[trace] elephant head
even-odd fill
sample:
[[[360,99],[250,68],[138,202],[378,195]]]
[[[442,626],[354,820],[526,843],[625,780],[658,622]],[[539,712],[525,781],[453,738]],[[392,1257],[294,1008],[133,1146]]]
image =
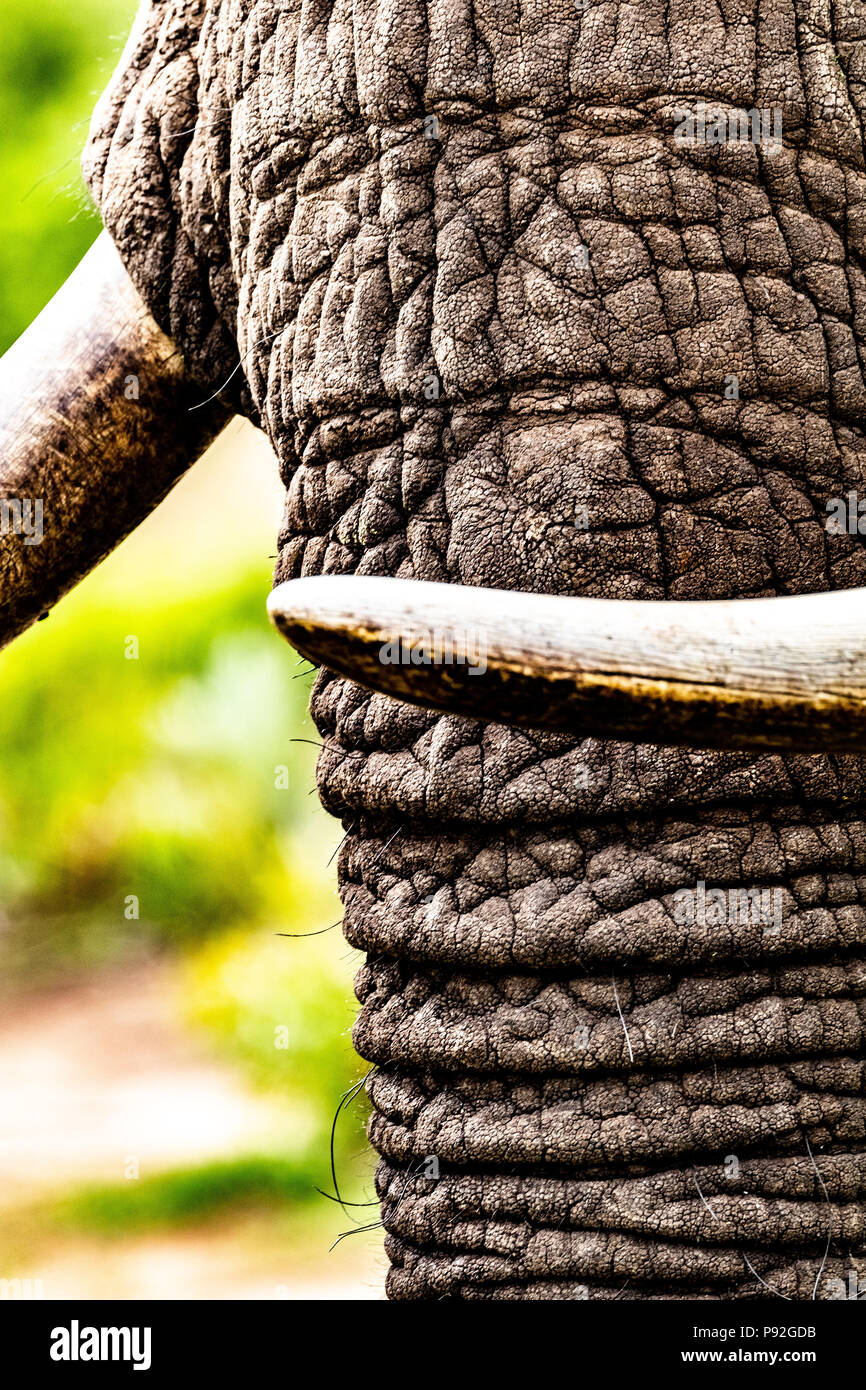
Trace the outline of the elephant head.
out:
[[[617,0],[475,0],[147,0],[86,146],[85,174],[135,294],[137,337],[59,417],[92,439],[94,419],[135,421],[94,472],[92,449],[76,476],[110,481],[108,519],[91,541],[89,513],[57,499],[46,567],[19,544],[7,566],[20,628],[125,531],[232,410],[267,431],[287,489],[272,612],[300,649],[322,662],[311,704],[323,741],[317,777],[324,804],[346,827],[338,866],[348,940],[363,951],[355,1045],[375,1067],[368,1081],[392,1298],[825,1299],[865,1272],[866,776],[859,494],[866,486],[866,179],[863,21],[820,0],[624,4]],[[58,376],[39,386],[39,429],[20,444],[28,471],[56,458]],[[114,397],[136,353],[157,385],[121,412]]]

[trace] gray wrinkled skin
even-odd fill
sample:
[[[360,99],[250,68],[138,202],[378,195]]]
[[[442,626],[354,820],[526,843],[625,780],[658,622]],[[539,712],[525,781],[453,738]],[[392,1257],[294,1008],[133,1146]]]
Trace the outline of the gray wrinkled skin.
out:
[[[95,122],[85,169],[107,225],[162,326],[182,345],[207,391],[233,377],[223,396],[268,431],[288,490],[276,578],[323,572],[374,573],[557,593],[680,599],[786,594],[866,584],[861,538],[827,533],[826,499],[864,488],[866,13],[851,0],[686,0],[682,3],[516,0],[152,0]],[[369,954],[358,979],[357,1049],[379,1068],[370,1083],[393,1298],[685,1298],[832,1297],[830,1280],[866,1274],[864,1105],[866,758],[717,754],[536,734],[413,710],[321,672],[312,708],[326,743],[317,772],[323,801],[350,831],[339,864],[348,939]],[[782,108],[785,147],[772,157],[752,144],[682,147],[673,140],[676,108],[701,101]],[[695,883],[780,889],[781,926],[676,923],[672,894]],[[740,400],[724,397],[730,373],[740,378]],[[440,1180],[423,1176],[427,1155],[439,1159]]]

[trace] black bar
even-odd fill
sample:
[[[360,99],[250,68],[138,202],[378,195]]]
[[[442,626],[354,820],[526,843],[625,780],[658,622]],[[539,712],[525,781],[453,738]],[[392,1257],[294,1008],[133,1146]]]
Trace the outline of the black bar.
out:
[[[20,1379],[35,1371],[55,1382],[108,1376],[162,1384],[166,1376],[213,1374],[223,1384],[232,1374],[245,1373],[252,1386],[271,1373],[292,1380],[324,1374],[330,1381],[339,1365],[358,1366],[366,1350],[382,1344],[390,1366],[404,1336],[410,1339],[399,1380],[427,1380],[441,1365],[455,1389],[470,1380],[467,1352],[491,1375],[497,1355],[518,1349],[542,1370],[565,1356],[575,1386],[604,1379],[615,1385],[623,1375],[654,1379],[672,1374],[685,1383],[701,1383],[707,1372],[762,1368],[762,1383],[785,1385],[791,1373],[809,1372],[820,1385],[862,1380],[863,1310],[857,1299],[796,1303],[781,1300],[722,1302],[577,1301],[565,1304],[461,1304],[456,1300],[409,1304],[331,1302],[311,1316],[305,1305],[281,1300],[236,1302],[0,1302],[0,1330],[5,1364]],[[77,1352],[78,1360],[53,1359],[54,1354]],[[508,1385],[520,1379],[516,1364],[507,1375]],[[93,1349],[108,1359],[83,1359]],[[115,1347],[127,1360],[111,1359]]]

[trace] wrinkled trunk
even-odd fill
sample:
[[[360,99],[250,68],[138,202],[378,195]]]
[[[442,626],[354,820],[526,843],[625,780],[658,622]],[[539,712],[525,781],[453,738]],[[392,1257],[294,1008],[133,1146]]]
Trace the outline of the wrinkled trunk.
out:
[[[832,1297],[833,1282],[863,1265],[863,1025],[866,837],[861,804],[863,758],[752,757],[566,739],[422,714],[323,674],[312,707],[327,744],[318,769],[324,800],[350,831],[339,863],[348,939],[370,955],[358,981],[357,1050],[378,1067],[369,1087],[376,1108],[370,1136],[383,1158],[378,1181],[389,1238],[392,1297],[766,1297],[761,1281],[791,1298]],[[293,505],[334,474],[355,476],[362,507],[387,487],[388,450],[304,466],[292,491]],[[554,498],[582,485],[585,475],[551,439],[558,431],[539,421],[548,446],[543,470]],[[763,907],[716,912],[706,900],[712,887],[766,889]],[[449,514],[449,478],[470,473],[445,429],[440,485],[430,498]],[[523,529],[528,515],[506,485],[493,512]],[[599,563],[593,591],[616,592],[619,572]],[[676,894],[709,886],[690,923]],[[480,513],[485,483],[476,477],[459,507]],[[392,506],[400,507],[398,454],[391,450]],[[568,570],[568,550],[549,555],[551,576]],[[488,519],[494,560],[502,554],[502,532]],[[635,538],[599,535],[614,550]],[[765,494],[769,525],[784,525]],[[700,499],[679,494],[694,512]]]
[[[190,302],[202,362],[234,316],[254,414],[270,431],[289,491],[277,576],[356,571],[558,593],[677,599],[796,593],[866,583],[860,534],[826,529],[827,502],[864,491],[863,379],[866,207],[860,83],[844,79],[861,45],[855,25],[779,0],[759,8],[590,5],[465,11],[449,3],[404,9],[257,6],[235,5],[208,5],[194,64],[155,21],[142,43],[133,96],[120,84],[93,141],[91,179],[138,282],[160,283],[161,320],[182,341]],[[359,978],[358,1051],[377,1067],[369,1083],[394,1297],[666,1298],[832,1297],[851,1269],[866,1275],[863,1048],[866,834],[863,755],[790,757],[688,751],[519,731],[411,709],[322,673],[312,706],[326,743],[318,770],[323,800],[349,831],[339,865],[348,939],[369,954]],[[705,100],[784,113],[783,146],[679,144],[678,109]],[[166,180],[183,227],[142,251],[123,199],[162,196]],[[771,907],[755,920],[709,897],[712,889],[766,890]],[[160,105],[166,71],[197,113],[188,148],[180,139],[190,111]]]
[[[327,743],[318,774],[325,803],[351,830],[339,864],[349,941],[370,953],[358,980],[357,1050],[378,1068],[369,1085],[394,1297],[689,1297],[828,1296],[852,1266],[863,1270],[863,1026],[866,835],[861,807],[864,758],[758,758],[571,740],[422,715],[323,675],[312,706]],[[629,138],[622,113],[614,135],[588,121],[505,116],[441,131],[438,146],[412,127],[370,169],[363,146],[341,182],[299,201],[294,257],[302,285],[293,389],[301,424],[279,575],[350,569],[545,591],[643,597],[735,597],[864,582],[859,540],[826,534],[825,501],[863,486],[862,390],[848,326],[865,304],[859,267],[844,260],[845,213],[833,206],[834,166],[788,149],[763,163],[754,150],[725,150],[700,169],[650,134]],[[779,890],[780,922],[675,922],[675,892],[710,885]],[[317,290],[325,249],[313,232],[324,197],[337,203],[345,228],[324,295]],[[439,401],[418,400],[426,378],[442,379]],[[399,405],[383,385],[416,399]]]

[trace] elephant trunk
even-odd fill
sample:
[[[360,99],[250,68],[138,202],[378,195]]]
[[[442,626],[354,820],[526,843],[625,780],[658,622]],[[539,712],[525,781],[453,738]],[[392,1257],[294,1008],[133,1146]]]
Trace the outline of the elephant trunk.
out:
[[[667,747],[557,731],[436,713],[365,689],[325,668],[318,676],[311,709],[324,741],[317,774],[324,803],[346,827],[339,867],[347,940],[368,956],[357,980],[356,1049],[373,1065],[371,1139],[382,1158],[377,1178],[391,1264],[387,1287],[393,1298],[830,1299],[866,1274],[864,1048],[866,1017],[866,823],[862,810],[864,755]],[[524,589],[614,598],[659,599],[671,577],[633,572],[634,540],[598,519],[591,581],[576,572],[560,513],[583,488],[602,488],[608,441],[624,428],[640,441],[637,424],[583,418],[485,421],[493,462],[486,477],[463,454],[459,408],[442,436],[441,477],[429,470],[430,501],[401,515],[400,481],[412,476],[412,436],[355,453],[341,437],[332,460],[311,447],[292,480],[278,579],[350,568],[508,589],[510,548],[527,562],[513,567]],[[352,512],[392,526],[395,539],[353,556],[348,544]],[[460,517],[474,509],[489,529],[509,542],[475,549],[453,543]],[[719,566],[708,598],[738,599],[755,584],[752,572]],[[541,529],[519,488],[530,465],[539,495],[552,498]],[[763,585],[763,595],[803,591],[797,574]],[[649,423],[642,441],[670,448],[668,426]],[[452,545],[431,544],[439,512],[450,518]],[[685,499],[680,526],[702,505],[696,491]],[[712,488],[713,439],[705,437],[709,471],[700,486]],[[830,564],[851,542],[830,536]],[[863,563],[855,551],[850,578],[862,580]],[[681,449],[696,447],[690,427],[683,427]],[[611,472],[610,510],[617,504],[617,471]],[[636,448],[634,472],[650,471]],[[328,527],[326,544],[309,530]]]
[[[377,1068],[367,1085],[375,1108],[369,1134],[382,1159],[377,1179],[392,1261],[388,1292],[397,1298],[754,1298],[825,1299],[866,1273],[864,1234],[864,915],[857,898],[863,887],[866,834],[855,814],[810,814],[793,806],[736,810],[723,796],[703,808],[623,805],[612,815],[567,814],[563,789],[550,787],[547,814],[539,803],[504,824],[483,815],[418,826],[414,817],[361,815],[343,848],[341,867],[348,940],[369,955],[358,979],[357,1049]],[[375,762],[356,747],[322,754],[326,788],[352,763]],[[483,737],[485,762],[519,760],[505,730],[489,729]],[[439,733],[440,756],[458,759],[468,731],[454,723]],[[602,773],[590,749],[582,750],[592,795]],[[552,783],[567,752],[547,746]]]

